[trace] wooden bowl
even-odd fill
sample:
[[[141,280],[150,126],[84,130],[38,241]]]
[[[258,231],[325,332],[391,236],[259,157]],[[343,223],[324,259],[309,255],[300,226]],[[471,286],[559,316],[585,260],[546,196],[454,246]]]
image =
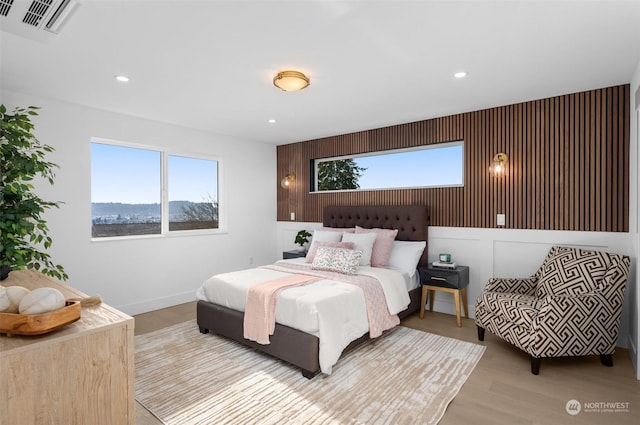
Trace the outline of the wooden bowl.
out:
[[[50,312],[39,314],[30,315],[26,314],[4,313],[0,313],[0,333],[4,333],[8,336],[17,335],[38,335],[45,334],[74,322],[80,319],[81,306],[80,301],[75,301],[67,300],[63,308]]]

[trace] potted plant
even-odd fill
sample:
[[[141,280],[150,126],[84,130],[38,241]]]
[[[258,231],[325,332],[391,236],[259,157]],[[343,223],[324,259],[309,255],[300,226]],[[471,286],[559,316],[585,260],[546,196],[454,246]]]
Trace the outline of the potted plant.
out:
[[[300,245],[299,251],[304,251],[305,249],[305,245],[309,242],[308,238],[312,236],[312,234],[305,230],[300,230],[296,235],[294,242],[299,245]]]
[[[40,142],[32,132],[34,127],[30,117],[36,116],[38,107],[15,108],[11,114],[7,112],[5,105],[0,104],[0,258],[1,280],[7,277],[10,270],[29,269],[39,270],[43,274],[63,280],[69,279],[63,267],[52,262],[50,256],[45,250],[51,246],[52,242],[46,222],[42,216],[47,209],[59,206],[57,202],[45,201],[35,191],[32,181],[39,176],[53,185],[57,165],[44,159],[46,154],[52,152],[53,148]]]

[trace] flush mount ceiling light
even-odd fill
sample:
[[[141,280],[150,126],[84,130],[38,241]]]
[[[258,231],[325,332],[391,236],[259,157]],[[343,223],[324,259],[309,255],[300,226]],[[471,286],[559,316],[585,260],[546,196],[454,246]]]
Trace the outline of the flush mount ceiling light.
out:
[[[306,75],[302,73],[297,71],[288,70],[279,72],[273,79],[273,84],[277,87],[284,91],[296,91],[301,90],[307,87],[310,83],[310,79]]]
[[[456,79],[460,79],[466,77],[468,72],[462,71],[454,73],[454,76]]]
[[[117,81],[122,82],[128,82],[129,80],[129,78],[123,75],[115,75],[114,77]]]

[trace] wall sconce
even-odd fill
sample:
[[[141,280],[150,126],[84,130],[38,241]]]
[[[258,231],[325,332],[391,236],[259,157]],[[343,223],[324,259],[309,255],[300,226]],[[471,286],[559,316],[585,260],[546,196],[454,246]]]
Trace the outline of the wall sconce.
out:
[[[293,183],[295,180],[295,174],[291,173],[289,174],[287,174],[281,181],[281,187],[285,189],[289,189],[289,188]]]
[[[504,153],[497,153],[493,158],[490,168],[490,172],[491,172],[497,176],[503,176],[506,172],[506,165],[508,161],[508,156]]]
[[[297,71],[289,70],[278,72],[277,74],[273,79],[273,84],[277,87],[284,91],[296,91],[301,90],[307,87],[310,83],[310,79],[304,74]]]

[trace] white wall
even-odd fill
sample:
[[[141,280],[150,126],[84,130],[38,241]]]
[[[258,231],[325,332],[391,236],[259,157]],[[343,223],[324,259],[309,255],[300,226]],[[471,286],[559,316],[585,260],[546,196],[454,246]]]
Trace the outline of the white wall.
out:
[[[630,230],[631,238],[630,243],[634,258],[640,258],[640,209],[639,205],[640,195],[640,175],[639,171],[640,161],[640,61],[630,83],[630,210]],[[636,261],[630,279],[630,285],[627,298],[631,301],[629,323],[629,349],[636,372],[636,377],[640,380],[640,352],[639,348],[640,334],[640,315],[638,311],[640,307],[640,278]]]
[[[100,295],[105,302],[129,314],[135,314],[193,300],[196,289],[205,279],[216,273],[246,268],[252,258],[253,264],[273,263],[276,232],[276,148],[272,145],[235,140],[227,137],[17,93],[3,92],[1,102],[9,107],[34,105],[41,106],[40,115],[34,119],[36,137],[57,149],[47,158],[60,166],[54,187],[38,183],[38,190],[45,199],[65,202],[60,209],[47,212],[46,216],[54,242],[50,252],[55,262],[63,265],[70,277],[68,284],[90,295]],[[214,155],[222,161],[223,173],[220,180],[222,193],[221,207],[226,213],[226,234],[177,237],[156,237],[141,239],[91,242],[90,139],[95,137],[170,148],[176,152]]]
[[[626,255],[630,255],[630,233],[519,230],[446,227],[428,227],[428,251],[429,261],[436,261],[439,253],[450,253],[455,263],[470,266],[470,283],[467,291],[470,317],[474,317],[474,305],[487,280],[492,277],[526,277],[536,272],[551,247],[555,245],[573,246],[585,249],[601,250]],[[297,247],[293,241],[298,230],[320,228],[322,223],[278,222],[278,251],[276,255],[282,255],[282,251]],[[618,347],[628,347],[629,319],[632,315],[631,309],[633,304],[627,296],[622,319]],[[452,295],[438,292],[435,297],[434,310],[454,315],[455,309]]]

